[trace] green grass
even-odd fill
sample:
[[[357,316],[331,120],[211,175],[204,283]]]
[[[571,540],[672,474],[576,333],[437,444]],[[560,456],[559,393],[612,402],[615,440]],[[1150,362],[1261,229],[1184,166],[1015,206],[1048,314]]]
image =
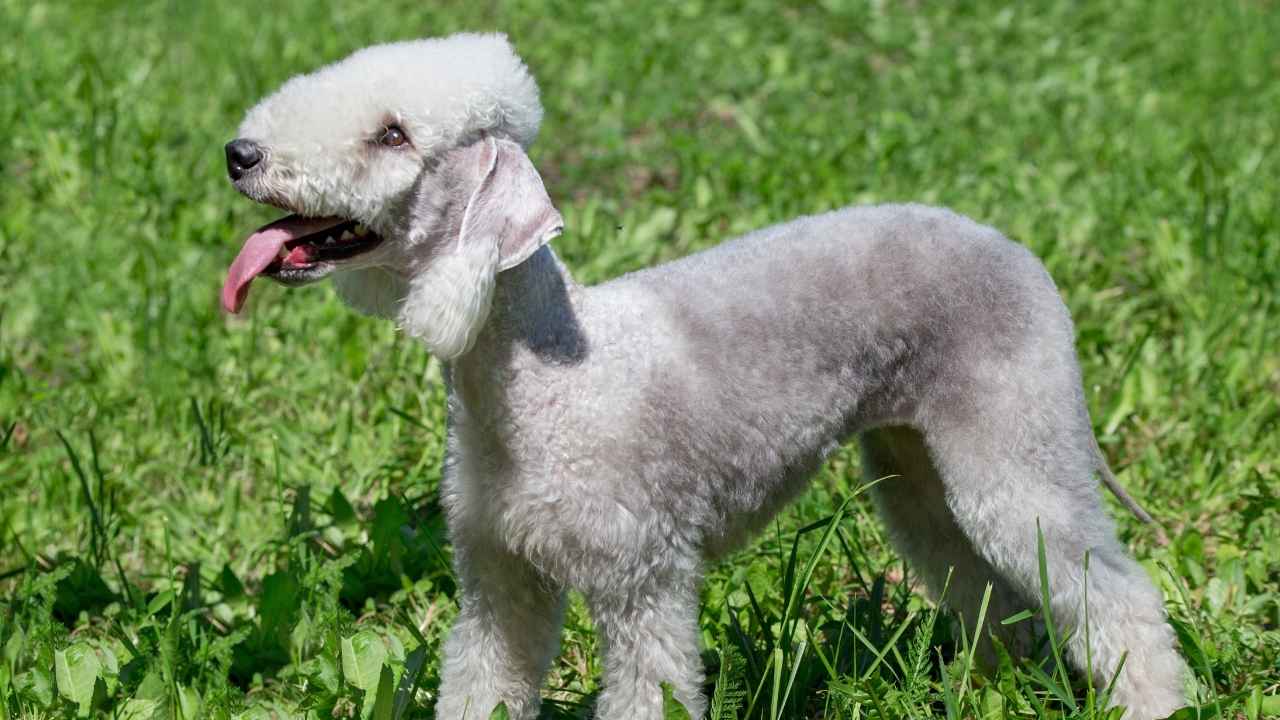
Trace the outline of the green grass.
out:
[[[1148,3],[1090,0],[1018,4],[828,1],[780,3],[488,2],[218,3],[0,1],[0,289],[0,718],[99,717],[430,717],[441,639],[455,610],[449,553],[436,503],[444,415],[438,363],[387,325],[354,316],[323,286],[290,292],[262,285],[245,320],[221,314],[216,291],[242,236],[274,214],[237,196],[225,180],[221,148],[250,104],[286,78],[372,43],[472,28],[507,30],[541,81],[548,117],[532,155],[568,223],[557,250],[583,281],[596,281],[694,251],[751,228],[847,204],[913,200],[947,205],[1004,230],[1043,257],[1078,322],[1078,345],[1100,441],[1122,480],[1167,527],[1169,544],[1110,504],[1124,538],[1160,582],[1198,683],[1199,718],[1280,715],[1280,89],[1280,9],[1265,0]],[[968,650],[978,634],[924,600],[862,497],[855,453],[842,452],[758,542],[712,570],[701,617],[710,682],[722,718],[1106,717],[1080,675],[1010,660],[991,670],[973,669]],[[548,689],[548,716],[581,716],[600,684],[596,641],[582,604],[574,602]]]

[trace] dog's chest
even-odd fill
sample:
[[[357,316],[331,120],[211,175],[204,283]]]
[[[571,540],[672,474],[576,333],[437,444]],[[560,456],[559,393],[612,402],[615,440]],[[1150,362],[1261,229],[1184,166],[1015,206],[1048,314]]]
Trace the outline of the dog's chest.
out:
[[[518,497],[528,493],[522,485],[552,477],[561,477],[580,468],[572,439],[585,437],[578,421],[581,409],[575,401],[572,377],[554,370],[494,365],[452,373],[449,404],[451,465],[458,469],[458,482],[471,492],[484,493],[487,502],[509,504],[508,496]]]

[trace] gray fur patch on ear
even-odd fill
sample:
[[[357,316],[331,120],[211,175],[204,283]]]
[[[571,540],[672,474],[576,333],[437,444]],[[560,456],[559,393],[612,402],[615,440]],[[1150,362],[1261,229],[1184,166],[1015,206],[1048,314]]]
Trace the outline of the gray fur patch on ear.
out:
[[[410,280],[407,296],[400,308],[397,320],[399,327],[409,335],[422,341],[433,355],[442,360],[451,360],[469,351],[489,315],[492,302],[499,256],[497,244],[491,242],[463,243],[454,251],[439,255],[420,273]]]

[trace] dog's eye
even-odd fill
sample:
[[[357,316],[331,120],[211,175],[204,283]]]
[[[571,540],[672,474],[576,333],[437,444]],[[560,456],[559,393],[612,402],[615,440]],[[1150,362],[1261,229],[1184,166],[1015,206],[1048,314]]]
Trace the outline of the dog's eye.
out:
[[[409,141],[402,129],[394,125],[390,125],[385,128],[378,141],[382,145],[392,147],[398,147],[403,145]]]

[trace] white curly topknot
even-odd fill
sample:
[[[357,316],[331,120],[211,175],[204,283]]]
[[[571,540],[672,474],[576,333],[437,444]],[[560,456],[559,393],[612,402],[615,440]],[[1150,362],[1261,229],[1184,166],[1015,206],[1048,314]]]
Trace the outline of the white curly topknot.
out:
[[[330,139],[359,137],[384,120],[394,120],[406,130],[421,153],[435,155],[480,132],[507,137],[527,148],[536,137],[543,113],[535,80],[503,34],[462,33],[447,37],[383,44],[362,49],[340,61],[292,79],[250,111],[241,126],[239,137],[269,139],[278,147],[283,140],[294,146],[326,150]],[[310,123],[298,124],[299,117],[310,117]]]

